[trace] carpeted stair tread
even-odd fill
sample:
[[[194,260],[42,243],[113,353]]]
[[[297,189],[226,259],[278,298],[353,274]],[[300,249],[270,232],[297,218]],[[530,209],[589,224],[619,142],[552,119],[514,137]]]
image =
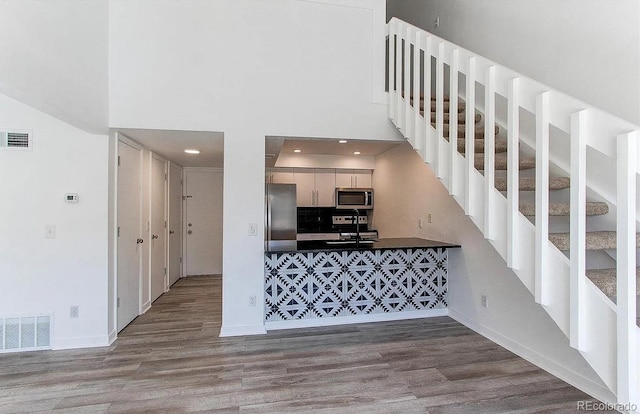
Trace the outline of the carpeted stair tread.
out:
[[[549,181],[549,190],[557,190],[566,189],[570,187],[570,179],[567,177],[552,177]],[[519,191],[535,191],[535,177],[519,177]],[[496,177],[495,182],[495,187],[500,191],[507,191],[507,179],[504,177]]]
[[[586,276],[601,290],[609,297],[614,298],[617,294],[617,271],[614,267],[610,269],[588,269],[586,272]],[[640,268],[637,268],[636,277],[636,295],[640,295]]]
[[[503,153],[495,153],[495,170],[507,170],[507,152]],[[523,157],[521,156],[519,160],[519,169],[522,170],[535,168],[535,157]],[[475,154],[475,161],[474,159],[475,168],[479,170],[484,170],[484,154]]]
[[[459,101],[458,104],[458,113],[465,111],[466,105],[464,101]],[[444,101],[443,104],[443,109],[444,113],[448,113],[449,111],[449,101]],[[432,113],[436,111],[436,105],[437,105],[436,101],[432,101],[431,100],[430,109]],[[424,103],[422,100],[420,103],[420,110],[423,111],[424,109]]]
[[[616,249],[616,231],[598,231],[596,232],[586,232],[586,246],[587,250]],[[551,233],[549,235],[549,239],[559,250],[566,251],[570,250],[570,237],[569,233]],[[638,234],[636,237],[636,247],[640,247],[640,238]]]
[[[503,153],[507,151],[507,141],[502,139],[496,139],[495,144],[495,153]],[[474,139],[474,149],[475,153],[484,153],[484,143],[485,143],[484,139]],[[466,146],[466,140],[463,138],[458,138],[458,151],[464,154]],[[448,141],[448,135],[444,138]]]
[[[586,216],[593,216],[608,214],[609,209],[607,204],[603,202],[586,202]],[[569,203],[549,203],[549,216],[570,216],[570,207]],[[535,216],[535,204],[524,204],[519,206],[519,209],[522,214],[526,216]]]
[[[475,128],[474,137],[478,139],[484,138],[485,130],[485,125],[476,125]],[[458,138],[464,138],[466,133],[466,125],[458,125]],[[449,136],[449,125],[444,123],[443,128],[443,136]],[[495,124],[495,134],[499,134],[499,126]],[[432,125],[435,129],[435,123],[432,123]]]
[[[459,113],[458,116],[458,123],[461,124],[465,124],[466,120],[466,114],[464,113]],[[445,124],[449,124],[449,119],[450,117],[448,112],[447,112],[443,114],[443,119]],[[481,121],[482,120],[482,116],[480,113],[476,113],[474,118],[474,122],[477,123]],[[436,115],[433,111],[431,114],[431,122],[433,125],[436,121]]]

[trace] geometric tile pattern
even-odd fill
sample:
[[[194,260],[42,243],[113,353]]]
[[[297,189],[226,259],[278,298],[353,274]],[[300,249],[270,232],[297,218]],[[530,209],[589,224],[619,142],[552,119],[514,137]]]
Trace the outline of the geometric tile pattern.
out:
[[[326,251],[303,253],[274,253],[265,255],[265,321],[293,320],[382,313],[447,308],[447,248],[415,248],[354,251]]]

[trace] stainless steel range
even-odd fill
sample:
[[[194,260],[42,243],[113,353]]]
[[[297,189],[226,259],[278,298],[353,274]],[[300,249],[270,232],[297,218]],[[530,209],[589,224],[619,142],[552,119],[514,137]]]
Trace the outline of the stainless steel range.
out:
[[[374,240],[378,238],[378,234],[377,230],[372,230],[368,229],[368,215],[361,215],[354,213],[347,215],[334,215],[332,218],[332,223],[339,232],[339,240],[349,240],[358,238],[361,240]],[[356,225],[356,220],[357,222],[357,228]]]

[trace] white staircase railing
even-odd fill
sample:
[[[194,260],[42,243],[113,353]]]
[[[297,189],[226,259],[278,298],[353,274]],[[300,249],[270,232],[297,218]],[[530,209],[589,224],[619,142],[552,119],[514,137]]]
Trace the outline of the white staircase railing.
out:
[[[636,323],[636,226],[638,215],[636,201],[636,174],[640,172],[637,143],[639,126],[629,123],[393,17],[388,25],[389,45],[389,117],[426,162],[431,164],[437,176],[539,303],[547,312],[617,398],[619,404],[640,403],[639,329]],[[586,188],[594,189],[617,208],[617,304],[609,298],[585,276],[586,246]],[[549,241],[549,165],[555,156],[549,145],[551,128],[565,134],[570,140],[570,203],[570,254],[568,258]],[[535,134],[526,143],[535,149],[535,225],[519,212],[519,144],[524,138],[520,136],[520,115],[523,110],[535,116]],[[608,157],[616,167],[617,193],[588,181],[587,149],[594,149]],[[507,133],[507,186],[506,197],[494,186],[495,144],[494,122],[502,123]],[[484,112],[484,175],[475,166],[475,111]],[[457,97],[465,102],[465,154],[458,153],[458,102]],[[506,119],[496,119],[496,96],[506,103]],[[444,136],[445,95],[449,95],[448,141]],[[435,103],[435,123],[431,122],[431,96]],[[421,96],[424,97],[424,116],[421,112]],[[477,96],[477,83],[484,98]],[[466,82],[458,82],[461,73]]]

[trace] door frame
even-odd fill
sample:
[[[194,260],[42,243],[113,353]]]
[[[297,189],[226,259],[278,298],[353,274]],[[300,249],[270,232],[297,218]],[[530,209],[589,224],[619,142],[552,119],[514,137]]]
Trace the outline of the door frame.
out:
[[[120,132],[115,132],[115,170],[113,199],[114,217],[113,225],[114,237],[114,276],[113,291],[113,311],[115,338],[117,338],[118,330],[118,282],[119,278],[118,269],[118,254],[119,248],[118,225],[118,203],[119,177],[118,170],[120,143],[127,145],[139,151],[139,161],[140,165],[139,172],[139,177],[140,187],[138,193],[140,210],[139,211],[138,236],[142,238],[143,232],[143,193],[142,189],[144,162],[144,147]],[[138,317],[142,312],[142,278],[142,265],[143,255],[139,253],[138,258]]]
[[[185,249],[184,239],[184,167],[170,160],[167,167],[168,180],[167,178],[167,199],[166,203],[167,209],[167,251],[166,255],[167,259],[167,284],[168,286],[167,291],[171,288],[170,279],[171,260],[170,237],[169,233],[171,226],[171,197],[176,196],[171,194],[170,190],[171,186],[171,181],[173,177],[172,170],[174,166],[180,169],[180,173],[179,178],[181,183],[179,196],[180,208],[179,214],[181,219],[181,227],[176,231],[180,232],[181,239],[180,248],[180,258],[182,261],[178,267],[180,270],[178,280],[184,276],[184,247]]]
[[[167,260],[168,230],[167,224],[168,220],[167,214],[168,208],[168,170],[168,160],[155,152],[149,151],[150,154],[149,159],[148,183],[149,193],[148,218],[149,216],[149,235],[152,235],[152,223],[154,219],[153,210],[153,161],[155,159],[164,163],[164,181],[163,185],[164,189],[163,205],[163,220],[165,224],[162,232],[165,242],[165,247],[163,250],[163,266],[166,270],[168,266]],[[149,265],[148,282],[149,284],[150,306],[154,303],[152,285],[152,266],[153,262],[152,253],[152,243],[149,239],[148,249]],[[168,290],[168,271],[165,271],[162,290],[165,294]]]

